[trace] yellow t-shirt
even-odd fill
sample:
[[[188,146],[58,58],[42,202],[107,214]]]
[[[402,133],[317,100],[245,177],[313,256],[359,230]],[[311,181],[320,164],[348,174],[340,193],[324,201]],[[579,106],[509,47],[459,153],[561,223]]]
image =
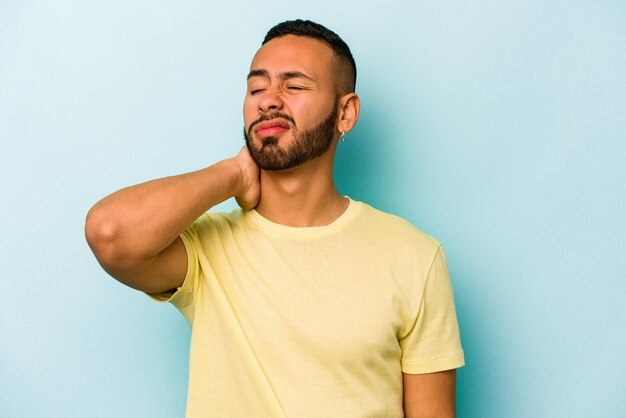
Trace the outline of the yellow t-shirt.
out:
[[[298,418],[377,417],[403,417],[402,372],[417,374],[453,369],[464,365],[453,295],[444,253],[438,241],[400,218],[377,210],[364,203],[351,200],[348,209],[330,225],[315,227],[291,227],[271,222],[255,211],[236,210],[228,214],[205,214],[180,235],[188,254],[188,270],[183,284],[174,294],[150,295],[158,300],[172,302],[192,325],[187,418],[291,417]]]

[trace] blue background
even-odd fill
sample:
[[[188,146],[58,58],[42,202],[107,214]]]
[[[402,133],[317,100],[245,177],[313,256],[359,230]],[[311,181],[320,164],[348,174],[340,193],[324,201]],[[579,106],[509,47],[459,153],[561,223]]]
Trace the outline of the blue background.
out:
[[[357,90],[362,100],[361,120],[338,151],[336,180],[342,193],[404,217],[443,242],[453,280],[467,365],[458,372],[458,417],[622,417],[625,388],[626,204],[626,4],[618,1],[406,1],[402,2],[312,1],[304,3],[165,1],[19,1],[0,0],[0,251],[3,300],[0,304],[0,415],[4,417],[181,417],[186,403],[189,327],[171,306],[158,304],[108,277],[93,258],[83,238],[84,217],[92,203],[122,187],[155,178],[195,170],[235,154],[243,144],[241,112],[248,66],[266,31],[278,21],[300,17],[316,20],[339,33],[351,47],[359,69]],[[229,200],[216,210],[234,208]]]

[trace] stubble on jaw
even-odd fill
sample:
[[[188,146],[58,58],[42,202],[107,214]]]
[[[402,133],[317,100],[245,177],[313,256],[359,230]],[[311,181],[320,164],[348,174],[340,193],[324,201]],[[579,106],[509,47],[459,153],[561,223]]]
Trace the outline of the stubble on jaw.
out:
[[[310,129],[299,133],[292,118],[280,113],[275,113],[263,116],[253,123],[247,131],[244,126],[244,140],[252,158],[261,169],[273,171],[290,169],[321,156],[328,151],[335,135],[336,125],[338,114],[338,99],[334,104],[331,112],[321,123]],[[279,146],[279,138],[274,136],[261,139],[262,144],[260,148],[253,144],[251,139],[252,129],[256,124],[264,120],[270,120],[280,116],[287,120],[290,124],[293,137],[292,141],[286,149]]]

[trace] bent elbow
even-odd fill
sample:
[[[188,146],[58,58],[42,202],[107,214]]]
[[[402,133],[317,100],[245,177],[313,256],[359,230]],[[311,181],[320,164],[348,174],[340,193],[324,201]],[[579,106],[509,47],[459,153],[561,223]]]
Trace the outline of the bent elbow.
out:
[[[93,253],[101,264],[108,264],[115,259],[116,250],[115,249],[118,236],[118,229],[115,223],[103,217],[92,209],[88,214],[86,218],[84,231],[86,240]]]

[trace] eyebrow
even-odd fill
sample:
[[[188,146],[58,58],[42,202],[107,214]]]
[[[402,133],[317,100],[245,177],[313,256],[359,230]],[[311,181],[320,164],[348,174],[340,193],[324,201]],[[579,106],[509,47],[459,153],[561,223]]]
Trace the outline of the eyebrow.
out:
[[[287,72],[282,72],[278,74],[278,78],[282,81],[293,78],[303,78],[315,82],[313,78],[299,71],[285,71]],[[269,77],[269,72],[264,69],[254,69],[256,70],[251,70],[247,77],[248,80],[253,77]]]

